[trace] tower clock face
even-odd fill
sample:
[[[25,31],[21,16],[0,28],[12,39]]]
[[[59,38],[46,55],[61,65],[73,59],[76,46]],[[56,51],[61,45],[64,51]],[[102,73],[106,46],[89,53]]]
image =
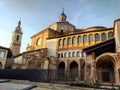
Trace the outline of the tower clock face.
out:
[[[37,41],[37,46],[41,45],[41,39],[40,37]]]

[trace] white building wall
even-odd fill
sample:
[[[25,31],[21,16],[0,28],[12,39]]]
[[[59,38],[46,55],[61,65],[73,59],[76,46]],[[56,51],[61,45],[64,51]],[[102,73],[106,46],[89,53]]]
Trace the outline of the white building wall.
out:
[[[118,21],[115,21],[114,30],[115,28],[115,35],[116,47],[116,51],[119,52],[120,52],[120,20],[116,20]]]
[[[22,55],[17,57],[16,57],[14,61],[14,63],[21,64],[23,64],[23,56]]]
[[[57,43],[56,44],[57,40],[58,39],[48,39],[47,42],[47,55],[48,57],[52,56],[56,57],[56,53]]]

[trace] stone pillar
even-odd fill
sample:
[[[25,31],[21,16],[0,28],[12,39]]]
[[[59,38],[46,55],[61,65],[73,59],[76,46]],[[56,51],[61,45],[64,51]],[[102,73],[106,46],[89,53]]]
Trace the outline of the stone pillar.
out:
[[[92,60],[91,67],[91,83],[96,83],[96,65],[94,64],[96,64],[94,60]]]
[[[86,56],[84,60],[85,60],[84,72],[84,80],[86,83],[86,77],[87,79],[86,74],[86,70],[87,72],[86,67]]]
[[[115,79],[115,83],[116,85],[120,85],[119,73],[117,67],[115,67],[114,73]]]
[[[91,83],[96,83],[96,65],[95,58],[95,54],[96,53],[92,52],[92,56],[91,65]]]
[[[114,23],[114,34],[116,45],[116,52],[120,52],[120,18],[118,21],[117,19]]]
[[[81,75],[80,77],[81,73],[81,60],[79,60],[78,69],[78,78],[80,81]]]
[[[69,59],[67,59],[65,63],[65,73],[66,79],[69,79]]]
[[[48,59],[47,58],[44,60],[44,64],[43,69],[49,69],[49,64],[50,64]]]

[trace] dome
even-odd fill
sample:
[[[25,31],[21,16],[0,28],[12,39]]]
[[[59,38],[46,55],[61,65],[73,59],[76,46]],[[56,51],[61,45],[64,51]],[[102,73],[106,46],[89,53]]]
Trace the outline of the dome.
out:
[[[100,26],[92,26],[94,27],[90,27],[83,30],[86,31],[92,31],[101,30],[108,29],[106,27]]]

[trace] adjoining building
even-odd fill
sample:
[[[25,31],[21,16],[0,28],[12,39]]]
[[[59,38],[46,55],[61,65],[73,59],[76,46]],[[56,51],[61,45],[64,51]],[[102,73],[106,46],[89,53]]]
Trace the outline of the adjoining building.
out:
[[[69,22],[67,21],[67,17],[63,11],[60,16],[59,18],[59,22],[52,24],[47,28],[37,33],[31,37],[31,44],[27,46],[26,51],[27,49],[27,51],[20,55],[16,56],[15,61],[18,64],[14,64],[14,68],[23,68],[22,63],[23,65],[22,61],[20,61],[21,66],[19,67],[18,66],[19,62],[18,58],[21,56],[23,61],[23,56],[28,59],[26,61],[28,66],[28,62],[31,61],[32,65],[29,64],[29,69],[37,68],[40,69],[52,69],[63,70],[65,73],[66,77],[72,80],[87,81],[85,82],[93,83],[97,83],[101,84],[108,83],[113,84],[120,85],[120,34],[120,19],[114,21],[114,24],[112,28],[108,28],[101,26],[97,26],[91,27],[84,29],[78,29],[73,25]],[[41,64],[38,65],[37,60],[42,60]],[[42,49],[44,52],[41,53]],[[30,58],[33,56],[33,59]],[[34,54],[32,53],[30,52],[34,52]],[[52,64],[49,63],[53,62],[52,63]]]
[[[0,46],[0,69],[4,69],[6,65],[6,60],[10,58],[11,56],[12,58],[12,53],[10,49],[11,48],[5,48],[7,47]]]

